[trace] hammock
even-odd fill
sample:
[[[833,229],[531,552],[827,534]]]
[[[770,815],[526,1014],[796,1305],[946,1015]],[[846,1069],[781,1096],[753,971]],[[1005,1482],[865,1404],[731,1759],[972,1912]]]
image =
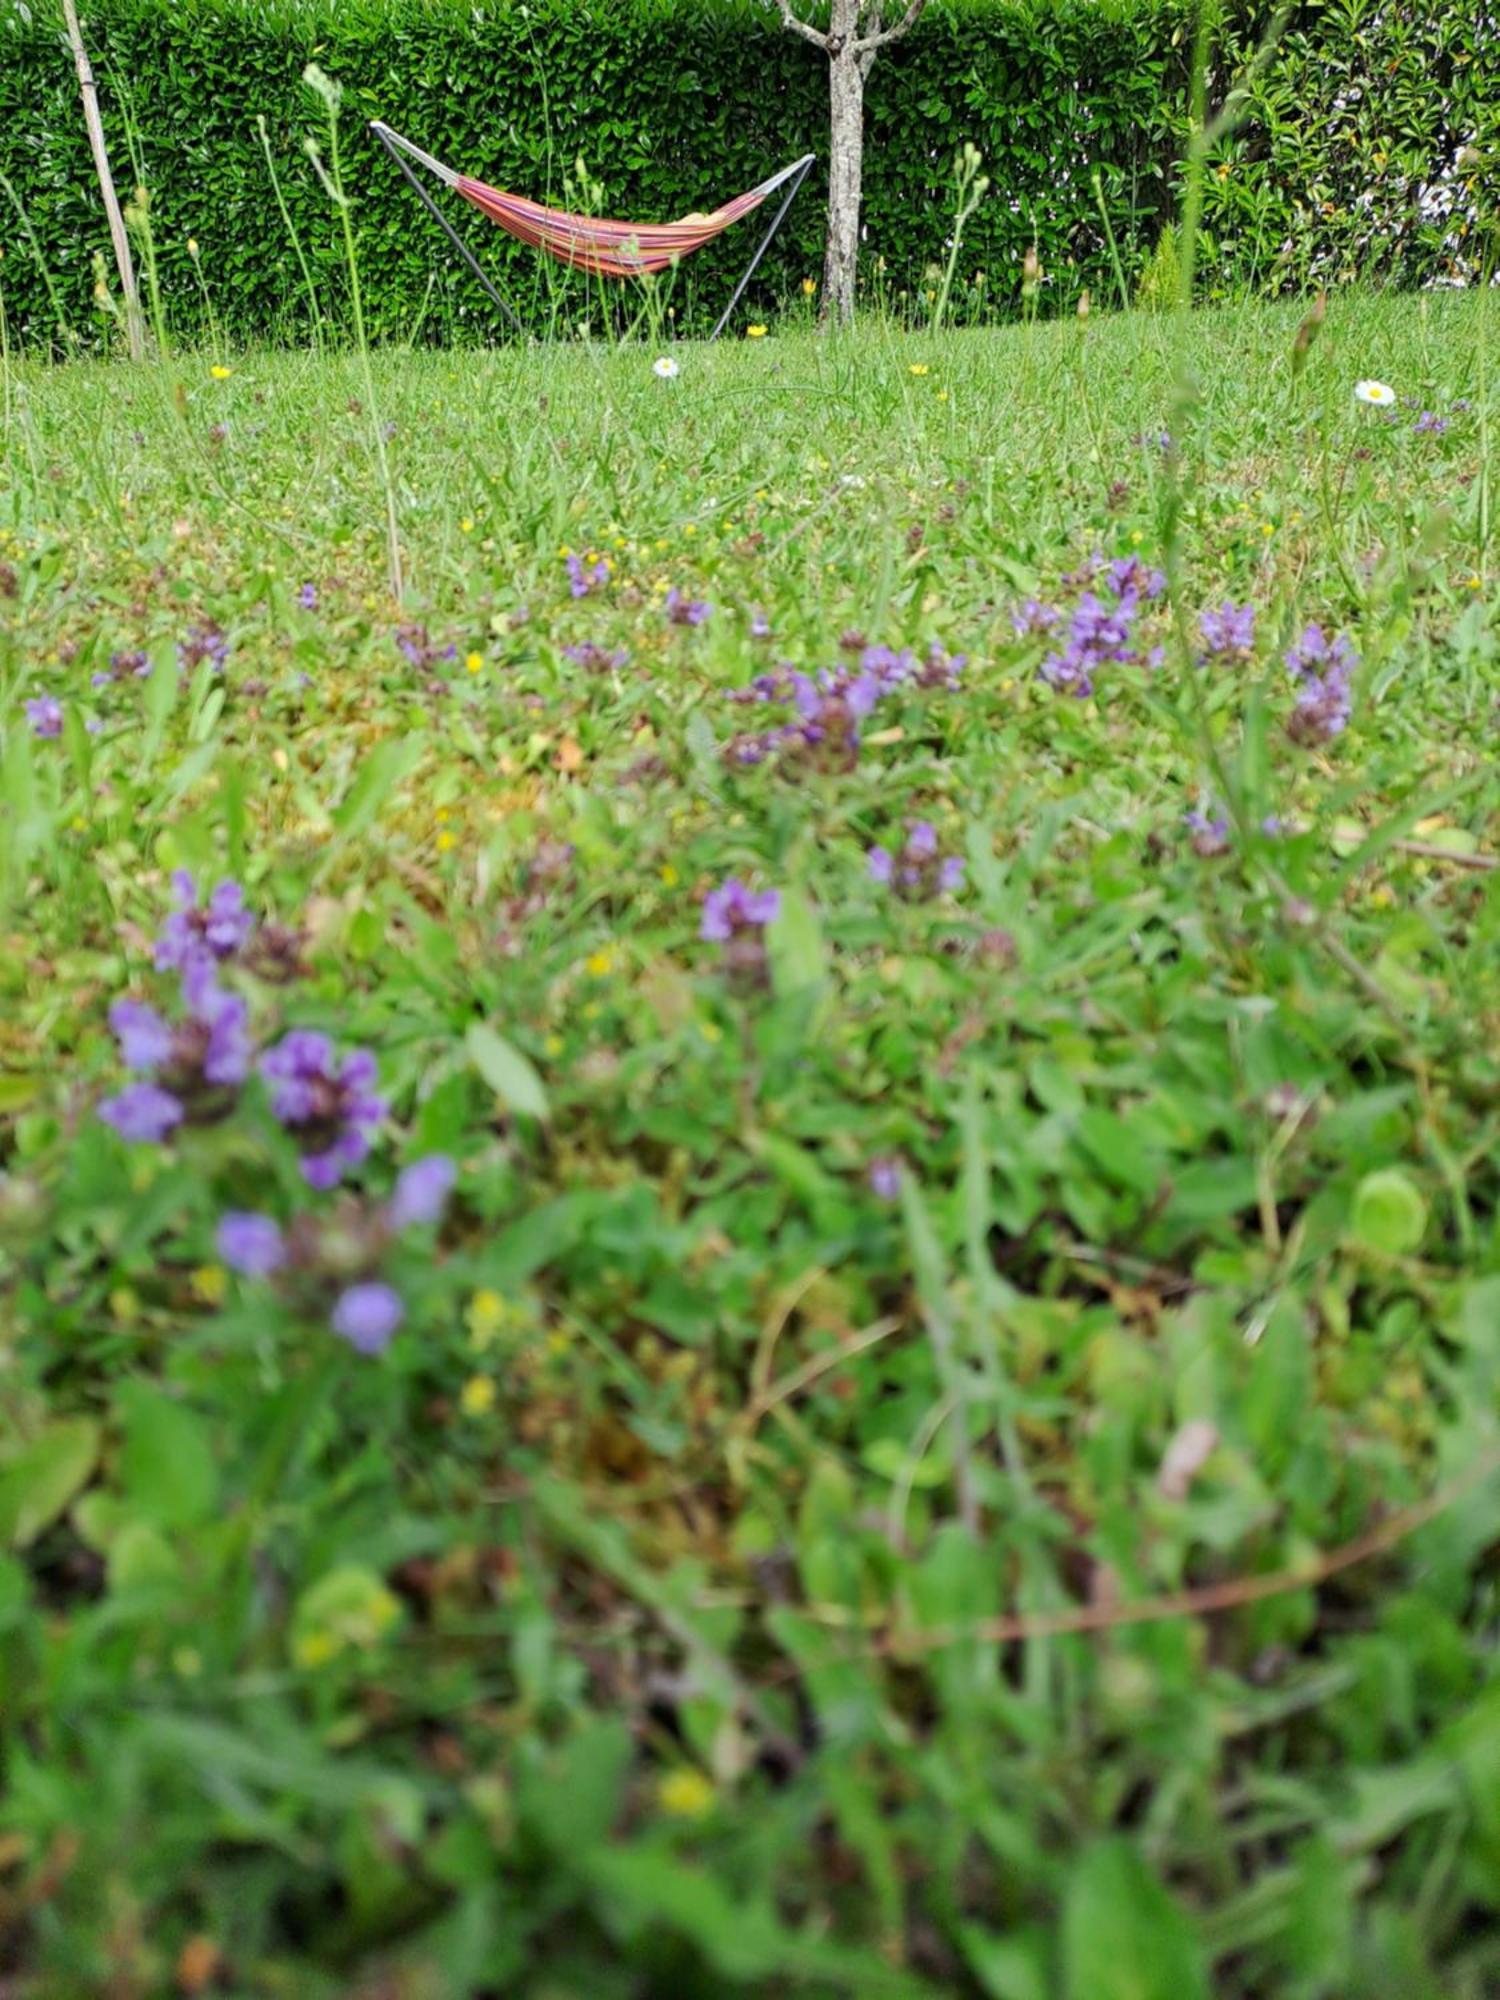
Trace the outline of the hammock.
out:
[[[671,223],[646,225],[574,215],[493,187],[473,177],[457,173],[377,119],[370,126],[491,297],[520,332],[520,322],[401,155],[407,155],[517,239],[591,275],[622,279],[665,271],[759,208],[777,190],[786,185],[786,194],[710,338],[718,338],[814,160],[810,153],[709,214],[693,214]]]

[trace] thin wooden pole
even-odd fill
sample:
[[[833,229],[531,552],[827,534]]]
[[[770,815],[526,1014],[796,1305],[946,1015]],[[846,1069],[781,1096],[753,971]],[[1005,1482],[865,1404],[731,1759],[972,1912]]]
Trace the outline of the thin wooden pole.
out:
[[[145,358],[145,330],[127,232],[112,178],[95,80],[83,39],[74,0],[63,0],[63,11],[82,96],[85,119],[108,222],[125,305],[128,349],[132,360],[139,361]]]

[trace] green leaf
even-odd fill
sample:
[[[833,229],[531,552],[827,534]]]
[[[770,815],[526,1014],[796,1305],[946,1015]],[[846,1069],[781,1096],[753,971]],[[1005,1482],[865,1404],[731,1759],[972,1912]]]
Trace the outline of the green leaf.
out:
[[[424,746],[422,735],[416,734],[386,737],[361,764],[349,791],[332,816],[332,821],[338,843],[346,842],[365,830],[374,820],[387,800],[420,759]]]
[[[1065,2000],[1208,2000],[1209,1990],[1200,1954],[1186,1918],[1133,1845],[1125,1838],[1111,1837],[1083,1850],[1070,1870],[1061,1920]]]
[[[0,1539],[15,1549],[27,1546],[64,1511],[89,1478],[97,1463],[100,1441],[100,1426],[90,1418],[63,1419],[50,1425],[6,1462],[0,1474]]]
[[[777,917],[767,929],[767,946],[774,989],[779,998],[811,990],[821,991],[828,983],[828,957],[821,928],[814,905],[799,888],[784,890]]]
[[[126,1382],[117,1390],[117,1403],[124,1415],[125,1435],[120,1464],[121,1479],[132,1511],[138,1518],[164,1528],[188,1527],[208,1517],[218,1500],[219,1480],[214,1454],[202,1421],[193,1411],[143,1382]]]
[[[1390,1255],[1408,1254],[1418,1247],[1426,1230],[1427,1204],[1420,1191],[1405,1173],[1394,1167],[1366,1174],[1356,1190],[1351,1219],[1351,1234],[1359,1245]]]
[[[472,1065],[510,1111],[544,1121],[549,1115],[548,1101],[543,1083],[530,1061],[505,1038],[483,1022],[472,1022],[465,1035],[465,1048]]]

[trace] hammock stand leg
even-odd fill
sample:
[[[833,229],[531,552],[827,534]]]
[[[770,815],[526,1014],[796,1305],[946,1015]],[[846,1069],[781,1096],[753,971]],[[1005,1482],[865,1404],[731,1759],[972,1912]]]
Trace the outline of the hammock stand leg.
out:
[[[718,338],[776,233],[792,201],[811,167],[813,157],[809,154],[791,180],[779,207],[709,338],[710,344]]]
[[[463,239],[448,221],[405,160],[380,127],[375,126],[375,135],[450,241],[459,252],[486,293],[499,308],[519,336],[525,337],[525,330],[515,312],[487,275]]]

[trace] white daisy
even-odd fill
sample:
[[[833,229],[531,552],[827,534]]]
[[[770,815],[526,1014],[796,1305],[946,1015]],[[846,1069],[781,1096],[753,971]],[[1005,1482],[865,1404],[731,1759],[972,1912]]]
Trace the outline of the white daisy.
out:
[[[653,372],[659,379],[674,379],[679,373],[679,363],[674,359],[667,356],[661,356],[652,364]]]
[[[1397,399],[1395,390],[1385,383],[1373,379],[1362,379],[1355,384],[1354,393],[1356,399],[1367,404],[1382,407],[1394,405]]]

